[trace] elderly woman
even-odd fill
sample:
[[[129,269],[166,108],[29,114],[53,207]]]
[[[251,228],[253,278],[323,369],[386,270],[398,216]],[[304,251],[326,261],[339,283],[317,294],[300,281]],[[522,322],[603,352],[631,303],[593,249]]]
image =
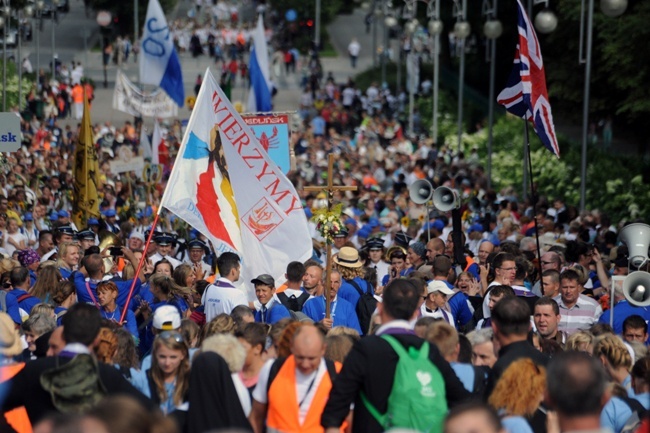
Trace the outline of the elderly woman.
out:
[[[42,313],[44,314],[32,314],[22,325],[22,327],[28,347],[24,353],[26,360],[41,358],[46,356],[50,334],[56,327],[56,321],[52,314]]]

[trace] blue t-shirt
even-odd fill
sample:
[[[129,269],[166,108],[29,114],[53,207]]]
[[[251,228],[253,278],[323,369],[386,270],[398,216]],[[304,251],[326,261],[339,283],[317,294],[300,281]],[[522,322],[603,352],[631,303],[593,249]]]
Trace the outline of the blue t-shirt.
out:
[[[7,293],[14,296],[18,304],[18,307],[23,310],[29,315],[33,307],[38,304],[42,301],[40,299],[30,295],[24,290],[16,288],[8,291]],[[24,299],[20,300],[21,296]],[[7,304],[9,309],[9,302],[8,304]]]
[[[472,364],[465,364],[456,362],[452,362],[450,365],[465,388],[470,393],[474,391],[474,385],[476,373]]]
[[[130,332],[133,337],[139,338],[138,329],[136,318],[134,313],[129,308],[125,317],[125,322],[123,325],[124,328]],[[119,323],[122,313],[121,309],[117,306],[116,310],[109,314],[104,308],[100,308],[100,312],[102,317],[109,320]]]
[[[453,295],[448,299],[448,302],[451,312],[457,323],[457,325],[464,326],[471,320],[472,320],[473,314],[469,307],[468,302],[468,297],[464,292],[459,291]]]
[[[261,309],[255,312],[255,322],[261,323],[274,324],[280,320],[284,318],[290,318],[291,316],[288,309],[283,305],[279,302],[273,300],[271,306],[265,313]]]
[[[363,335],[355,309],[350,303],[338,296],[336,300],[331,302],[330,307],[330,314],[333,321],[333,327],[340,326],[345,326],[357,330],[361,336]],[[302,312],[309,317],[315,322],[319,322],[325,318],[325,298],[321,296],[319,297],[310,299],[304,304]]]
[[[628,420],[632,414],[632,410],[626,402],[617,397],[612,397],[606,404],[601,412],[600,419],[601,427],[610,429],[615,433],[620,433]],[[646,410],[650,408],[650,392],[633,396]]]
[[[82,273],[76,271],[72,273],[72,280],[75,285],[78,302],[85,303],[95,304],[97,299],[96,287],[98,283],[90,281],[87,281]],[[116,302],[119,307],[123,307],[126,302],[133,280],[121,281],[112,280],[116,285],[118,289],[118,294]],[[142,284],[139,278],[135,278],[136,282],[134,289],[133,295],[139,294]],[[130,302],[134,302],[134,298],[132,297]]]
[[[351,285],[349,281],[345,280],[344,279],[339,290],[337,296],[347,301],[355,308],[359,300],[360,296],[359,292],[357,291],[355,287]],[[369,293],[373,294],[372,288],[371,288],[369,283],[360,277],[355,277],[353,280],[359,287],[363,293]]]
[[[619,335],[623,333],[623,323],[630,315],[638,315],[644,318],[646,322],[650,321],[650,307],[637,307],[629,304],[627,300],[623,300],[614,305],[614,315],[613,328],[615,333]],[[599,323],[609,324],[610,320],[611,310],[605,310],[598,320]]]

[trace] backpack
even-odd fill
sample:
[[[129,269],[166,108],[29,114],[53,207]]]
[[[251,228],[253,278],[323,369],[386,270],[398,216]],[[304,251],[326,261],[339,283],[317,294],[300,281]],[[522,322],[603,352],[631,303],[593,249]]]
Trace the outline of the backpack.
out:
[[[627,404],[632,411],[632,415],[628,418],[623,427],[620,433],[630,433],[635,432],[641,423],[644,418],[650,414],[650,411],[645,409],[641,403],[637,400],[633,398],[629,397],[619,397],[619,398]]]
[[[474,370],[474,380],[472,394],[478,397],[483,398],[487,385],[488,372],[489,372],[488,368],[484,366],[472,366]]]
[[[287,358],[277,358],[273,363],[269,372],[269,377],[267,383],[267,395],[269,391],[273,381],[276,377],[283,365]],[[325,359],[326,368],[329,375],[332,383],[333,383],[338,373],[334,362],[328,359]]]
[[[50,394],[54,407],[62,413],[82,413],[94,406],[108,394],[101,380],[97,362],[90,354],[78,354],[71,361],[59,367],[57,358],[57,367],[44,371],[40,378],[41,386]]]
[[[388,334],[380,337],[388,342],[399,356],[392,389],[388,399],[387,411],[382,415],[361,391],[361,401],[368,411],[384,429],[399,428],[410,429],[425,433],[442,433],[444,419],[448,411],[444,378],[438,368],[430,361],[429,356],[430,345],[425,340],[419,350],[414,347],[404,348],[398,340]]]
[[[281,293],[277,293],[276,295],[282,305],[283,305],[292,312],[298,312],[302,311],[303,306],[305,302],[310,298],[310,293],[304,292],[298,297],[293,296],[289,297],[283,292]]]
[[[3,291],[5,290],[0,290],[0,311],[7,313],[7,306],[6,302],[7,292]]]
[[[369,291],[363,292],[359,285],[353,280],[347,280],[355,289],[360,296],[356,306],[355,307],[355,311],[357,315],[361,329],[365,333],[369,330],[372,316],[376,309],[377,301],[373,294],[372,290],[367,282]]]

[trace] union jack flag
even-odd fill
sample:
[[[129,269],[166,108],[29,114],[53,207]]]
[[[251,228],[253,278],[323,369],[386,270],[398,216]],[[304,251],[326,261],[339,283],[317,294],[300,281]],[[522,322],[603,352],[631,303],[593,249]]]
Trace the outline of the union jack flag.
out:
[[[506,107],[507,111],[519,117],[524,118],[532,123],[537,134],[546,148],[559,157],[560,153],[554,126],[546,85],[544,68],[541,51],[537,36],[520,0],[517,0],[518,8],[518,27],[519,39],[514,60],[514,66],[507,82],[506,87],[497,97],[497,102]]]

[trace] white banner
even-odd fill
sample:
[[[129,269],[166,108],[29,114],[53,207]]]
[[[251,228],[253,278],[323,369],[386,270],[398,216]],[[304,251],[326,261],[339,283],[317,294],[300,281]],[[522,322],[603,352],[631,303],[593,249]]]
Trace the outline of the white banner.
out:
[[[113,98],[113,108],[120,111],[136,116],[160,118],[175,117],[178,115],[178,107],[174,101],[161,89],[156,89],[152,94],[145,94],[136,86],[118,69],[116,77],[116,81]]]
[[[304,262],[312,256],[312,244],[308,228],[308,222],[300,200],[293,186],[264,150],[249,127],[233,107],[208,69],[206,74],[166,189],[161,204],[173,212],[209,238],[218,251],[235,251],[242,257],[242,282],[250,287],[250,280],[256,276],[265,273],[272,275],[278,284],[284,283],[287,264],[292,261]]]
[[[134,154],[130,146],[126,145],[122,145],[117,148],[115,159],[109,161],[111,173],[116,174],[133,171],[140,175],[143,171],[145,166],[144,158]]]

